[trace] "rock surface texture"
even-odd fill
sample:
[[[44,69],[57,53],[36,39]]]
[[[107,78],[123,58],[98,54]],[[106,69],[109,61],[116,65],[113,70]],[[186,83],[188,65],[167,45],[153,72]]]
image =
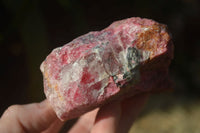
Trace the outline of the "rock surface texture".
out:
[[[160,91],[167,90],[170,88],[168,76],[168,68],[172,58],[173,58],[173,45],[169,34],[165,25],[161,24],[149,19],[133,18],[129,18],[124,20],[114,22],[107,28],[101,31],[90,32],[73,40],[64,46],[54,49],[42,64],[41,69],[44,79],[44,90],[47,98],[50,102],[58,117],[62,120],[72,119],[81,115],[112,100],[133,96],[137,94],[152,91]]]

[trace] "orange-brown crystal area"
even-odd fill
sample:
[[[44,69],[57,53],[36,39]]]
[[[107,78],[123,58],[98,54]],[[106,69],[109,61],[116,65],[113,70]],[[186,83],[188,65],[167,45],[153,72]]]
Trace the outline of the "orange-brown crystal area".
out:
[[[52,91],[52,89],[56,92],[58,97],[59,97],[60,100],[63,100],[63,98],[60,93],[59,90],[58,84],[56,83],[51,83],[52,80],[50,80],[50,76],[51,77],[47,71],[45,62],[43,65],[44,69],[45,67],[44,71],[44,75],[43,73],[44,79],[46,81],[45,85],[47,86],[43,88],[45,88],[45,92],[46,91],[48,91],[46,89],[51,89]]]
[[[151,52],[150,57],[150,59],[157,55],[157,54],[162,53],[165,49],[166,51],[166,46],[162,45],[168,43],[170,39],[170,37],[168,33],[167,28],[166,26],[162,24],[157,24],[157,23],[151,26],[145,26],[141,27],[143,30],[137,34],[137,38],[135,43],[137,48],[141,50],[149,51]]]

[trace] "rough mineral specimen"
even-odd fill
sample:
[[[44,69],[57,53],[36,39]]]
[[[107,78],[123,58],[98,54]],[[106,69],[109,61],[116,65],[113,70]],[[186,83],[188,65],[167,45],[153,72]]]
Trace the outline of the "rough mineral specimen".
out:
[[[115,22],[105,29],[101,31],[90,32],[75,39],[62,47],[54,49],[42,64],[41,69],[44,79],[44,89],[47,99],[49,100],[57,115],[62,120],[66,120],[77,117],[84,113],[104,104],[109,101],[119,98],[133,96],[139,93],[153,91],[157,91],[167,89],[169,88],[168,71],[168,67],[173,56],[173,45],[169,34],[165,25],[161,24],[149,19],[133,18],[127,19]]]

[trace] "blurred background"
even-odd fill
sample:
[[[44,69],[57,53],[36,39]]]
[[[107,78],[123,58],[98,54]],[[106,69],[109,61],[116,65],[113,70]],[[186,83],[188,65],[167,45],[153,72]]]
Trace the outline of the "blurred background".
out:
[[[0,59],[1,63],[0,68],[0,115],[9,106],[13,104],[21,104],[33,102],[38,102],[44,99],[42,75],[39,69],[40,64],[51,51],[52,49],[65,44],[77,37],[90,31],[100,30],[106,27],[114,21],[134,16],[150,18],[162,23],[167,24],[172,34],[175,47],[175,55],[170,68],[170,74],[174,84],[174,91],[170,93],[158,94],[152,96],[141,115],[135,123],[135,125],[131,128],[130,133],[200,133],[200,42],[200,0],[109,0],[100,0],[96,1],[92,0],[19,0],[0,0]]]

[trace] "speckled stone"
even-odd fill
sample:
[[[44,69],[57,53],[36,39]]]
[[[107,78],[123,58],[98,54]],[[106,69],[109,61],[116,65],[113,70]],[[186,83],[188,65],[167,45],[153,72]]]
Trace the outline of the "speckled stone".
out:
[[[169,88],[168,71],[168,67],[173,56],[173,45],[169,34],[165,25],[161,24],[149,19],[133,18],[129,18],[124,20],[114,22],[108,27],[101,31],[90,32],[73,40],[64,46],[54,49],[41,65],[41,69],[44,79],[44,90],[47,98],[50,102],[58,117],[62,120],[68,120],[79,116],[86,112],[87,112],[112,100],[137,95],[135,94],[152,91],[166,90]]]

